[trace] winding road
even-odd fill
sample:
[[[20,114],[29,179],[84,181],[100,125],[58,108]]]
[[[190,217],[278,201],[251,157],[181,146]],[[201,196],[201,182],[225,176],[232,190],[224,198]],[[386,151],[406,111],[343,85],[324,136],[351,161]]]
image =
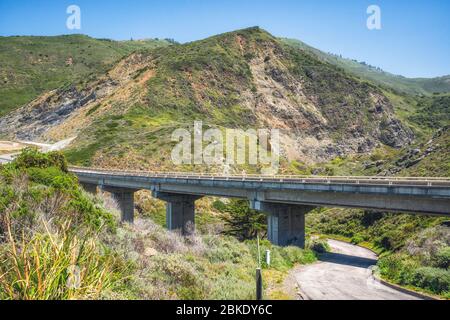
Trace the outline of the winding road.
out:
[[[70,144],[76,137],[71,138],[59,141],[53,144],[40,143],[31,141],[0,141],[0,164],[5,164],[12,161],[20,152],[23,147],[28,146],[34,146],[43,152],[55,151],[62,150]],[[11,153],[2,153],[6,150],[15,151]]]
[[[376,264],[377,258],[376,254],[367,249],[344,242],[333,240],[328,240],[332,252],[322,254],[319,262],[314,264],[299,267],[293,271],[293,277],[297,283],[301,297],[306,300],[419,300],[420,298],[399,291],[382,284],[373,277],[371,268]]]

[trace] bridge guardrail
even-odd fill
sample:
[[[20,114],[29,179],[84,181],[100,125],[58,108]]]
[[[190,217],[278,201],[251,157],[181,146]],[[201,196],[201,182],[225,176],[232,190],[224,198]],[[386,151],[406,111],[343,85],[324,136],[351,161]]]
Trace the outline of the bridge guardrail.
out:
[[[411,185],[435,187],[444,186],[450,186],[450,178],[444,177],[397,177],[375,176],[316,176],[294,175],[268,175],[248,174],[242,175],[234,174],[226,175],[210,173],[178,172],[154,172],[148,171],[126,170],[98,168],[91,168],[71,166],[69,170],[75,173],[78,172],[105,174],[119,176],[129,175],[145,177],[165,178],[186,179],[219,180],[225,180],[257,182],[279,182],[302,183],[320,183],[359,184],[382,185]]]

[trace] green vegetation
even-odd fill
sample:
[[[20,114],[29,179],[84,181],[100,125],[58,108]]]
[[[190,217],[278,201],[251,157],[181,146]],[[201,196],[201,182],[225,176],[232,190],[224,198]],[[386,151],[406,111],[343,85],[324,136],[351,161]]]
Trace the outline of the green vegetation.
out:
[[[133,51],[154,48],[161,46],[169,46],[169,42],[165,40],[127,41],[121,42],[103,39],[95,39],[82,35],[66,35],[53,37],[0,37],[0,97],[0,116],[4,115],[12,110],[29,102],[46,91],[55,89],[68,84],[76,83],[80,80],[104,73],[116,62]]]
[[[169,232],[148,218],[160,212],[160,206],[154,205],[138,206],[141,216],[134,225],[118,224],[117,203],[107,195],[92,196],[81,190],[75,177],[67,173],[66,160],[57,152],[42,154],[33,149],[26,149],[14,162],[0,167],[0,299],[210,299],[253,299],[255,289],[254,274],[257,263],[257,246],[254,240],[240,242],[236,238],[212,233],[183,237],[176,233]],[[272,266],[263,266],[268,275],[276,273],[281,276],[297,263],[312,263],[316,258],[312,251],[290,247],[281,249],[263,240],[262,249],[270,248],[273,253]],[[274,280],[268,277],[266,285]]]
[[[422,126],[432,129],[436,130],[446,126],[450,126],[450,94],[442,94],[440,95],[435,95],[431,97],[425,97],[420,99],[416,110],[414,114],[410,116],[410,121]]]
[[[266,234],[267,224],[267,216],[263,213],[249,208],[248,201],[244,200],[232,200],[226,205],[218,200],[212,205],[224,213],[224,218],[226,225],[226,233],[234,236],[242,240],[255,239],[258,235],[262,236]]]
[[[448,77],[432,79],[408,79],[392,75],[366,64],[327,54],[296,41],[275,38],[260,28],[249,28],[182,45],[170,45],[173,41],[159,40],[118,42],[81,36],[0,38],[0,117],[46,91],[68,85],[86,86],[129,53],[138,50],[153,62],[134,75],[136,83],[141,73],[154,68],[155,72],[131,95],[140,95],[140,99],[120,99],[92,105],[86,114],[93,122],[77,131],[78,137],[65,155],[71,164],[110,166],[145,170],[221,171],[222,166],[173,166],[169,160],[172,147],[171,134],[176,128],[192,129],[192,121],[201,119],[205,127],[242,128],[277,125],[270,116],[283,111],[257,109],[265,85],[259,86],[258,81],[272,81],[286,89],[301,83],[302,93],[318,112],[305,110],[300,122],[289,114],[277,117],[292,130],[302,121],[301,130],[326,131],[322,138],[346,143],[346,138],[381,136],[372,153],[343,154],[323,163],[281,160],[281,173],[308,175],[373,175],[450,176],[449,94]],[[1,167],[0,192],[1,236],[0,259],[5,262],[0,268],[0,296],[7,298],[184,298],[251,298],[256,254],[255,235],[265,233],[264,216],[253,211],[242,201],[200,203],[197,224],[201,234],[186,239],[165,231],[164,207],[144,194],[136,204],[141,221],[135,226],[119,225],[112,217],[115,211],[113,201],[104,196],[91,197],[80,190],[74,177],[67,173],[65,160],[58,152],[45,155],[27,149],[12,165]],[[330,234],[373,249],[382,254],[379,264],[382,276],[391,281],[448,297],[448,244],[448,221],[442,218],[338,209],[319,209],[307,216],[308,233]],[[274,247],[264,240],[261,247],[272,249],[273,265],[265,270],[271,282],[281,283],[288,269],[296,264],[314,261],[313,251],[322,252],[328,250],[323,241],[311,241],[308,250]],[[413,145],[388,146],[387,115],[397,117],[415,133]],[[69,279],[71,265],[78,265],[83,272],[82,280],[84,291],[62,288]],[[235,172],[260,172],[257,166],[235,166]],[[266,62],[258,80],[256,70],[260,61]],[[284,101],[295,100],[292,89]],[[108,271],[104,274],[95,273],[99,266]],[[421,237],[435,240],[428,245]],[[104,105],[111,105],[111,110],[103,112]],[[319,121],[318,116],[326,118],[326,124]]]
[[[67,169],[65,159],[58,153],[41,154],[34,150],[28,149],[16,161],[0,168],[0,299],[66,299],[97,298],[105,288],[111,287],[120,276],[118,268],[122,267],[114,255],[105,250],[98,238],[102,232],[112,232],[115,227],[114,219],[109,213],[95,204],[79,189],[76,177],[66,173]]]
[[[393,254],[382,256],[378,263],[381,275],[391,281],[407,286],[415,288],[419,288],[427,292],[438,295],[448,299],[450,298],[450,272],[449,268],[450,260],[450,234],[448,227],[438,226],[424,230],[410,239],[405,247],[401,250]]]
[[[313,54],[323,61],[334,65],[346,71],[364,79],[368,80],[386,88],[389,88],[399,92],[416,95],[430,95],[434,93],[441,93],[450,92],[450,76],[439,77],[430,79],[420,78],[407,78],[386,72],[377,67],[369,65],[365,62],[360,62],[355,60],[344,58],[341,56],[321,51],[310,46],[298,40],[282,38],[281,40],[289,45]]]

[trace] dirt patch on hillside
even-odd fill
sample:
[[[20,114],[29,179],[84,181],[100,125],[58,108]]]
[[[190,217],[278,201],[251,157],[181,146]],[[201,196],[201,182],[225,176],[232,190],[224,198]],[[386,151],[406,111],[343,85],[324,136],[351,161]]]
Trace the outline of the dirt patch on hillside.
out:
[[[1,141],[0,139],[0,155],[12,153],[17,152],[23,149],[26,145],[16,142],[6,141]]]

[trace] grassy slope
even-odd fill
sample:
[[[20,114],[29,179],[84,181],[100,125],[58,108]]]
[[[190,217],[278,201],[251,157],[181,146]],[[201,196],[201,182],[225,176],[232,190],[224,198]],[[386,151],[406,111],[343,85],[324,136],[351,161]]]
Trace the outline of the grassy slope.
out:
[[[380,69],[354,60],[343,58],[339,56],[323,52],[308,45],[298,40],[292,39],[282,39],[287,43],[293,46],[307,50],[312,52],[320,58],[360,77],[377,83],[385,87],[393,89],[400,92],[411,94],[431,94],[437,92],[450,92],[450,76],[439,77],[427,79],[423,78],[407,78],[391,74]]]
[[[157,73],[147,82],[147,92],[141,104],[133,105],[126,114],[97,117],[94,124],[82,131],[73,148],[66,153],[70,161],[79,164],[90,164],[97,153],[106,158],[112,159],[111,163],[128,163],[132,166],[148,167],[153,165],[162,169],[167,169],[170,151],[174,144],[170,142],[170,134],[176,127],[192,125],[194,120],[202,120],[205,124],[226,128],[247,128],[255,125],[257,117],[254,112],[244,105],[242,100],[244,96],[251,95],[256,99],[255,83],[250,68],[250,60],[273,49],[279,61],[287,69],[285,78],[293,77],[304,82],[302,89],[308,97],[317,101],[317,107],[326,118],[334,139],[341,139],[348,132],[348,128],[356,125],[362,134],[369,132],[376,124],[369,109],[373,108],[373,103],[369,97],[369,92],[383,95],[382,91],[374,85],[358,79],[333,65],[321,62],[314,56],[288,46],[261,29],[252,28],[220,35],[203,40],[182,45],[156,49],[146,52],[154,58]],[[239,39],[243,40],[244,45],[240,46]],[[190,170],[194,168],[178,168]],[[251,171],[256,168],[246,168]]]
[[[92,127],[82,131],[82,145],[76,146],[76,150],[70,150],[67,154],[70,162],[88,164],[96,152],[120,158],[124,155],[126,150],[136,153],[134,158],[144,158],[148,161],[164,163],[170,155],[170,151],[174,144],[170,142],[170,135],[174,129],[184,126],[189,127],[195,119],[225,127],[247,127],[254,122],[254,118],[239,105],[239,93],[253,86],[248,64],[231,42],[232,37],[219,36],[179,46],[158,49],[148,53],[155,57],[157,62],[157,74],[147,83],[148,91],[143,105],[134,105],[127,114],[118,116],[108,115],[97,120]],[[201,100],[192,83],[203,85],[202,94],[207,97]],[[270,37],[264,33],[256,33],[258,37]],[[229,46],[225,47],[223,42],[228,42]]]
[[[170,45],[166,40],[127,41],[119,42],[115,41],[94,39],[83,35],[72,35],[68,36],[44,37],[0,37],[0,116],[30,101],[46,91],[57,88],[65,84],[72,83],[89,76],[103,73],[116,61],[133,51],[144,48],[151,48]],[[68,64],[70,58],[72,58],[72,64]]]

